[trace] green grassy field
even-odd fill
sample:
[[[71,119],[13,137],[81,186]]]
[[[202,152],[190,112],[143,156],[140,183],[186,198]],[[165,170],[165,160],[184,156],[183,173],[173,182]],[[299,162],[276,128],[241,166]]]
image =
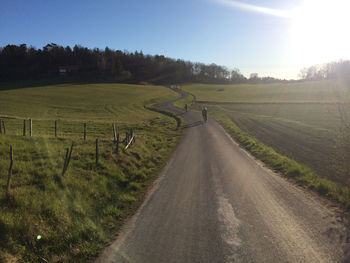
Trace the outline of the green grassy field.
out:
[[[183,86],[183,89],[195,95],[198,102],[199,101],[224,102],[242,102],[251,103],[288,102],[292,103],[295,102],[299,103],[312,102],[333,102],[338,101],[340,97],[344,94],[345,86],[343,82],[339,81],[315,81],[311,82],[284,83],[262,84],[245,84],[227,85],[195,84]]]
[[[6,135],[0,133],[0,262],[8,262],[18,260],[22,262],[86,262],[94,258],[115,234],[126,217],[138,206],[147,188],[156,177],[181,138],[181,134],[175,119],[144,108],[144,105],[178,97],[176,93],[164,88],[155,86],[108,84],[94,84],[84,85],[66,84],[62,85],[10,89],[8,85],[0,87],[0,118],[5,121]],[[133,129],[136,136],[136,142],[129,150],[115,153],[115,144],[112,140],[112,123],[116,124],[118,131],[124,140],[125,132]],[[8,200],[5,195],[9,162],[9,148],[11,144],[14,149],[14,161],[11,192],[11,196]],[[61,176],[66,148],[70,146],[73,140],[75,142],[70,165],[65,176]],[[22,137],[23,119],[33,118],[33,137]],[[95,138],[100,139],[100,160],[97,166],[95,162]],[[83,142],[83,122],[87,122],[87,141]],[[54,120],[58,120],[58,138],[54,138]],[[42,238],[36,239],[39,234]]]
[[[349,97],[348,88],[344,83],[332,81],[315,81],[283,84],[259,85],[186,85],[181,88],[194,95],[198,101],[205,101],[210,103],[199,103],[197,107],[206,104],[209,110],[209,114],[223,114],[236,124],[239,129],[274,149],[279,153],[309,167],[323,177],[338,183],[350,186],[350,181],[348,175],[343,169],[344,164],[339,136],[343,124],[340,120],[339,107],[335,102],[342,102],[347,101]],[[346,106],[339,106],[349,114],[350,112]]]
[[[143,105],[177,97],[175,93],[171,93],[165,89],[158,86],[130,85],[122,84],[91,84],[87,85],[79,84],[63,84],[48,86],[34,87],[19,89],[0,89],[1,94],[0,101],[0,112],[2,116],[16,117],[21,118],[31,118],[41,120],[53,120],[58,119],[67,120],[90,121],[115,121],[129,123],[138,122],[148,118],[154,116],[152,112],[144,111]]]

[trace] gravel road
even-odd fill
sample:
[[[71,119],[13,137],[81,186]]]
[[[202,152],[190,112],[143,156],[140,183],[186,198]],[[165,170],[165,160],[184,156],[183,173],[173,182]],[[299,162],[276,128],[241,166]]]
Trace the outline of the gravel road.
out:
[[[217,122],[209,118],[208,123],[203,123],[200,115],[193,112],[186,113],[173,107],[169,101],[158,105],[159,108],[170,110],[184,117],[187,124],[182,142],[148,194],[143,204],[137,212],[124,226],[116,241],[104,250],[96,262],[170,263],[221,262],[348,262],[350,236],[346,221],[340,209],[320,197],[297,186],[266,168],[237,145]]]

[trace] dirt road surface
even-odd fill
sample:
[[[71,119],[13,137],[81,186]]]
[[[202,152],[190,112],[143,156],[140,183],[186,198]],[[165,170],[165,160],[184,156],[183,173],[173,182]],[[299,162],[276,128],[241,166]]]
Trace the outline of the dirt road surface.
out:
[[[160,108],[170,110],[184,117],[187,123],[183,139],[178,148],[147,196],[145,201],[138,211],[124,226],[116,241],[104,250],[96,262],[168,263],[221,262],[348,262],[350,237],[346,222],[339,209],[320,197],[297,186],[269,170],[239,147],[216,121],[209,118],[208,123],[203,123],[200,115],[193,112],[185,113],[167,103],[158,104]]]

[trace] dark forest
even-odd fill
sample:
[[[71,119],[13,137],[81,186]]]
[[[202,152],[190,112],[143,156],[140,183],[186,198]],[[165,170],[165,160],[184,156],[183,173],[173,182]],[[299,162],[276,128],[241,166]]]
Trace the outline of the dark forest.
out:
[[[19,80],[46,79],[68,76],[83,79],[92,79],[135,83],[143,81],[153,83],[170,83],[193,82],[220,83],[241,83],[247,80],[237,69],[229,70],[225,67],[214,64],[207,65],[202,63],[195,63],[178,59],[169,58],[162,55],[144,55],[141,51],[130,52],[118,50],[114,50],[107,47],[103,50],[95,48],[91,49],[77,45],[72,48],[68,46],[64,47],[53,43],[45,46],[41,49],[37,49],[33,47],[29,47],[25,44],[18,45],[10,45],[0,48],[0,82]]]

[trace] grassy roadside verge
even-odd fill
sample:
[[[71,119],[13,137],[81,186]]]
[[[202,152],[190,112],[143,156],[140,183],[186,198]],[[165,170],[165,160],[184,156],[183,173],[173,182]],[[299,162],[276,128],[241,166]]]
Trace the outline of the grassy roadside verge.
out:
[[[191,107],[191,106],[195,100],[195,98],[192,94],[188,94],[189,96],[181,100],[179,100],[173,103],[174,106],[178,108],[183,110],[186,104],[190,107]]]
[[[176,128],[177,130],[184,126],[184,122],[183,118],[182,118],[175,114],[169,111],[163,110],[152,105],[144,105],[145,109],[160,113],[164,115],[168,116],[176,120],[177,126]]]
[[[101,138],[100,143],[100,160],[98,165],[95,164],[94,139],[88,139],[86,143],[76,138],[70,166],[63,178],[61,174],[65,152],[65,148],[71,144],[71,139],[40,138],[0,135],[0,168],[3,178],[0,182],[0,262],[9,262],[13,260],[23,262],[87,262],[97,256],[99,252],[114,235],[128,216],[136,210],[148,188],[166,163],[181,138],[181,131],[176,129],[177,125],[173,119],[166,116],[161,116],[150,120],[150,123],[143,126],[133,126],[136,136],[136,144],[126,151],[114,152],[115,144],[108,138]],[[12,196],[9,200],[5,197],[6,179],[5,173],[8,169],[8,145],[14,145],[14,167],[12,183]],[[36,239],[37,235],[41,235],[41,240]]]
[[[316,191],[320,194],[343,204],[346,208],[350,208],[350,189],[342,186],[319,176],[307,166],[298,163],[290,158],[280,155],[272,148],[267,146],[248,134],[244,132],[225,115],[216,113],[214,117],[237,142],[245,149],[250,152],[253,156],[262,161],[270,168],[276,172],[288,178],[292,178],[300,185]]]

